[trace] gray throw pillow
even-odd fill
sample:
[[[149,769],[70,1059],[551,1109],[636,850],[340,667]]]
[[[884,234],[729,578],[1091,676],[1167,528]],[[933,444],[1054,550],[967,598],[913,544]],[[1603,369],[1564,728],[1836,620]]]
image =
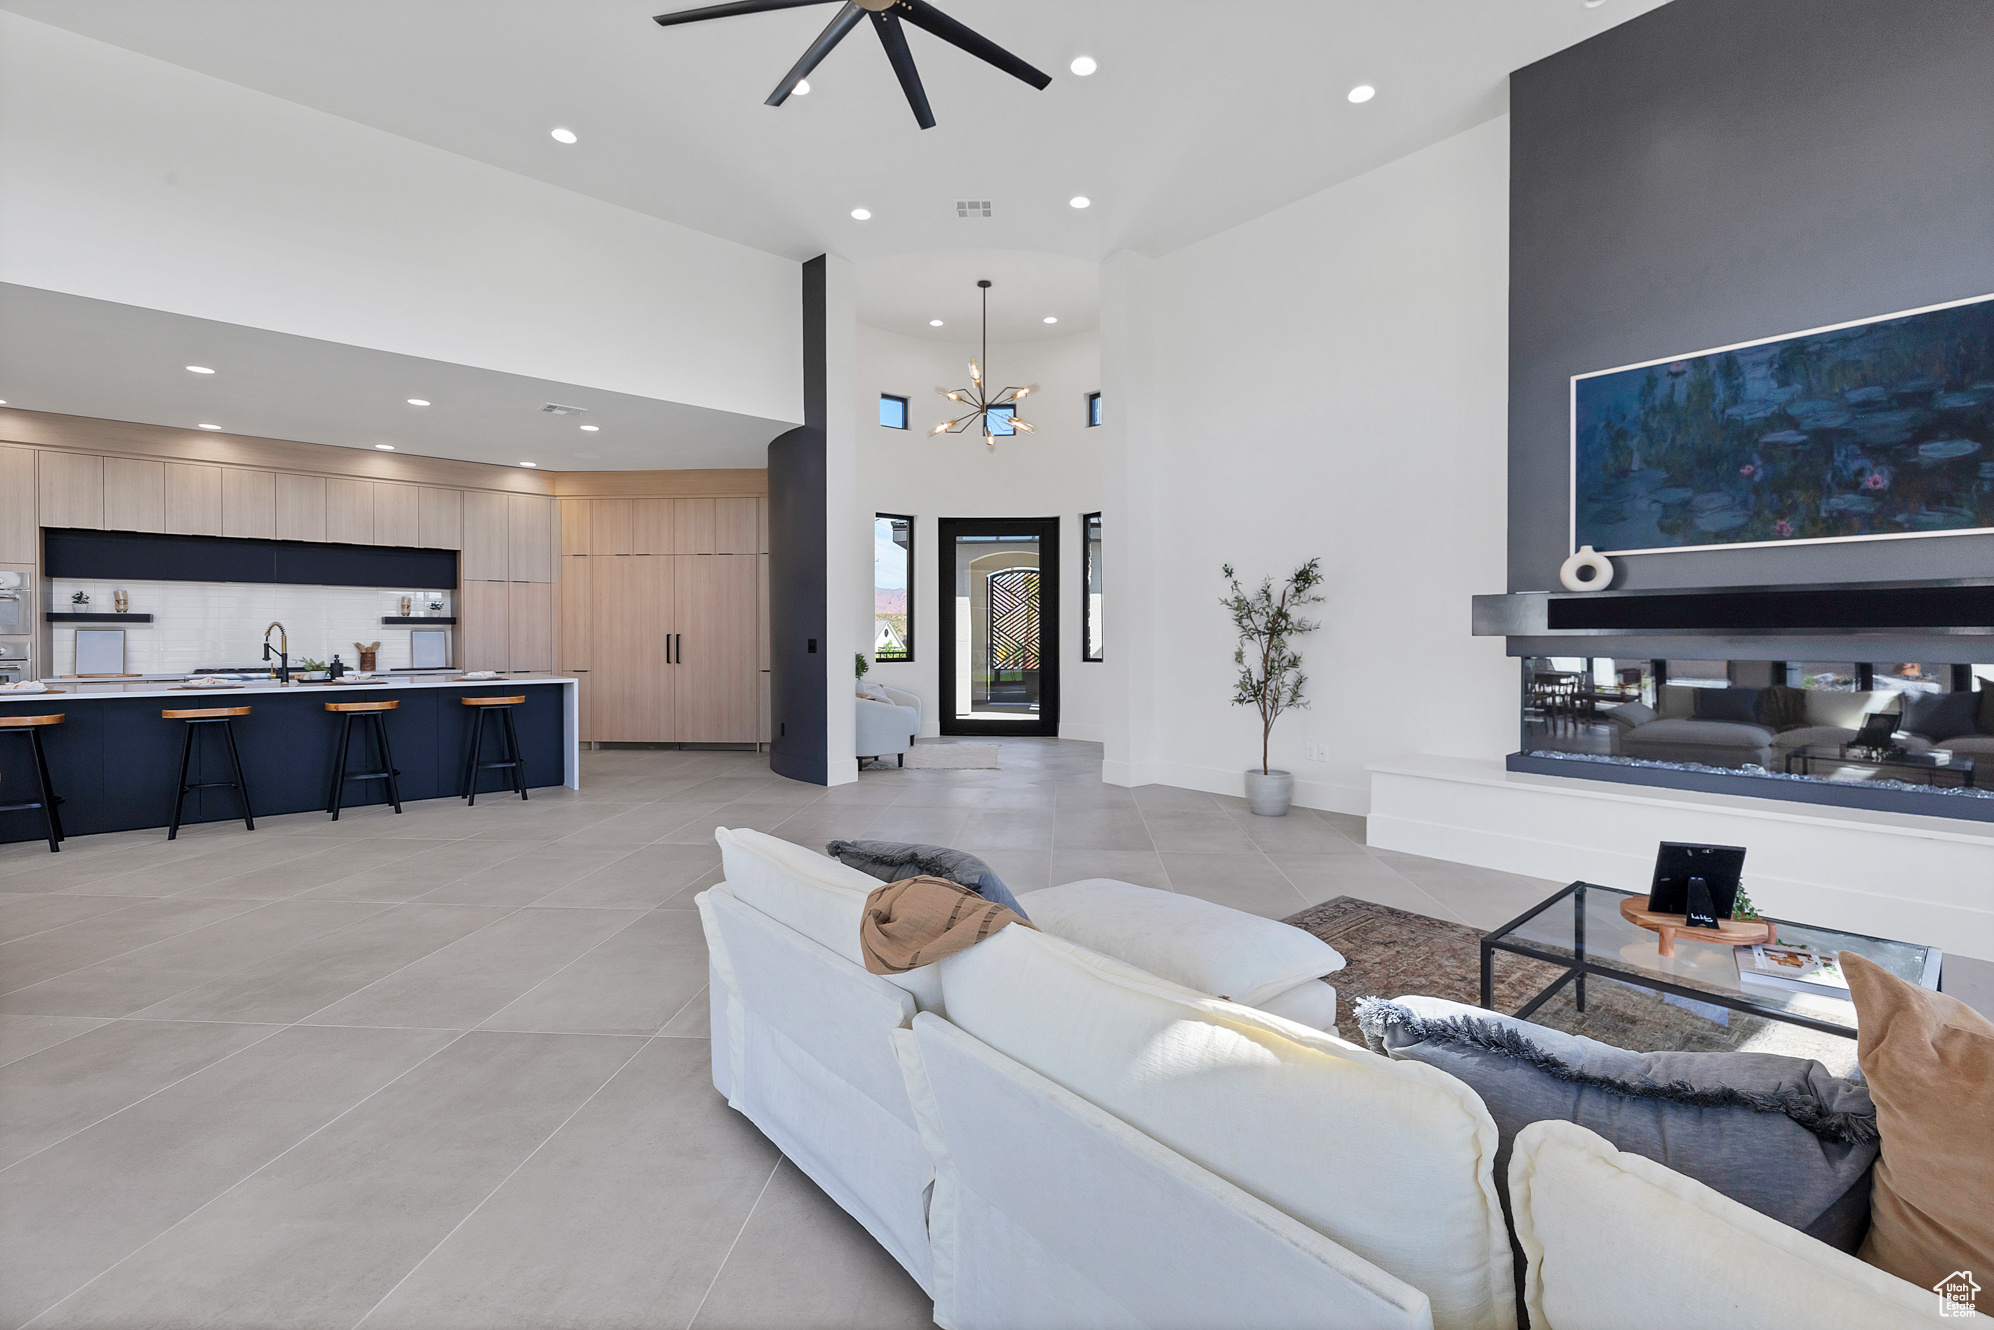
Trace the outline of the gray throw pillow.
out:
[[[1902,703],[1904,715],[1901,728],[1938,744],[1957,737],[1979,733],[1980,696],[1970,691],[1947,693],[1906,693]]]
[[[1759,723],[1757,713],[1758,689],[1728,687],[1723,689],[1711,688],[1698,688],[1694,690],[1693,714],[1696,719],[1754,724]]]
[[[1021,918],[1029,917],[1007,887],[982,859],[962,851],[933,845],[879,841],[835,841],[826,845],[826,853],[842,863],[887,883],[922,875],[942,878],[979,893],[983,898],[1010,909]]]
[[[1477,1091],[1497,1125],[1500,1140],[1493,1173],[1507,1213],[1507,1165],[1516,1133],[1535,1120],[1570,1120],[1598,1133],[1619,1149],[1647,1157],[1845,1252],[1854,1253],[1868,1229],[1870,1173],[1879,1151],[1875,1109],[1866,1087],[1836,1078],[1816,1061],[1759,1053],[1634,1053],[1599,1042],[1437,999],[1412,999],[1419,1007],[1373,998],[1359,1001],[1357,1018],[1369,1044],[1394,1058],[1420,1061],[1450,1073]]]

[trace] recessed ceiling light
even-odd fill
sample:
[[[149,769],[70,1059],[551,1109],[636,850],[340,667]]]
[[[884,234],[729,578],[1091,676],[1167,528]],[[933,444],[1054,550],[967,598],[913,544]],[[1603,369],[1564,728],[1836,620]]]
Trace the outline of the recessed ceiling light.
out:
[[[524,461],[518,464],[525,468],[537,468],[537,463],[529,461]]]
[[[595,432],[599,431],[600,427],[592,424],[586,424],[579,427],[582,431],[589,432]]]
[[[387,451],[394,451],[396,446],[387,444],[377,444],[373,446],[378,450]]]
[[[1071,72],[1078,76],[1085,77],[1093,74],[1098,68],[1097,63],[1092,57],[1081,56],[1071,62],[1070,67]]]
[[[1084,209],[1091,206],[1091,199],[1085,196],[1077,196],[1069,200],[1070,206],[1076,209]]]
[[[793,95],[808,95],[811,90],[810,83],[806,80],[801,80],[792,91]]]
[[[0,405],[6,405],[6,401],[4,399],[0,399]]]
[[[1349,91],[1347,98],[1351,103],[1360,104],[1367,102],[1375,97],[1376,89],[1370,85],[1358,85]]]
[[[1047,316],[1042,320],[1046,324],[1056,324],[1059,319],[1055,316]]]
[[[862,208],[856,208],[851,211],[850,215],[853,219],[861,221],[869,220],[872,215],[868,209]]]
[[[420,407],[426,407],[432,404],[426,399],[410,398],[406,400],[409,405]]]
[[[214,374],[216,371],[209,367],[194,365],[189,365],[184,368],[189,372],[206,375]]]
[[[205,423],[200,423],[197,427],[206,430],[217,431],[223,428],[217,424]]]
[[[929,321],[931,327],[939,327],[944,326],[944,321],[939,319],[934,319]]]
[[[559,143],[571,145],[578,141],[578,137],[572,130],[565,128],[556,128],[551,131],[551,137]]]

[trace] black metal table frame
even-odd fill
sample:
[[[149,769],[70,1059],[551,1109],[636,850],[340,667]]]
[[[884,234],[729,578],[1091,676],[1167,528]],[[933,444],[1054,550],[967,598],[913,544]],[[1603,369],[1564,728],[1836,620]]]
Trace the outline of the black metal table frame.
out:
[[[1574,983],[1576,1010],[1585,1011],[1585,976],[1591,973],[1639,987],[1656,989],[1750,1015],[1786,1022],[1821,1032],[1856,1039],[1857,1030],[1793,1013],[1771,1010],[1710,990],[1684,986],[1644,971],[1632,975],[1625,969],[1599,965],[1585,958],[1585,894],[1589,884],[1577,880],[1538,905],[1483,936],[1480,945],[1481,977],[1480,1006],[1495,1011],[1493,996],[1493,952],[1501,950],[1564,968],[1564,973],[1512,1014],[1518,1019],[1527,1019],[1568,983]],[[1529,920],[1551,909],[1567,895],[1574,899],[1574,947],[1572,955],[1564,956],[1503,938]]]
[[[1813,745],[1805,745],[1787,753],[1784,758],[1784,772],[1789,775],[1797,774],[1812,777],[1811,765],[1816,762],[1837,762],[1873,768],[1878,774],[1885,774],[1893,767],[1901,771],[1921,772],[1933,777],[1932,788],[1977,788],[1975,779],[1977,767],[1971,759],[1959,764],[1909,763],[1886,758],[1872,759],[1848,756],[1845,743],[1836,757],[1808,752]],[[1943,773],[1957,774],[1962,778],[1958,787],[1942,786],[1935,777]],[[1796,761],[1800,769],[1795,771]]]

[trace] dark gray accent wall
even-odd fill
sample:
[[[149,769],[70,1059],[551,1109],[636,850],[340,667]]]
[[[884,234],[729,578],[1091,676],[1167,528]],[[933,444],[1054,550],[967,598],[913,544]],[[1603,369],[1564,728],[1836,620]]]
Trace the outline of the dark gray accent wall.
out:
[[[1568,545],[1570,375],[1994,292],[1994,5],[1987,0],[1676,0],[1512,75],[1509,470],[1509,590],[1554,590]],[[1994,536],[1955,537],[1683,552],[1622,558],[1616,589],[1983,577],[1994,567]]]
[[[821,256],[802,265],[804,425],[780,436],[768,446],[770,524],[771,768],[779,775],[821,785],[828,784],[827,649],[827,564],[826,431],[828,420],[825,314],[826,260]]]

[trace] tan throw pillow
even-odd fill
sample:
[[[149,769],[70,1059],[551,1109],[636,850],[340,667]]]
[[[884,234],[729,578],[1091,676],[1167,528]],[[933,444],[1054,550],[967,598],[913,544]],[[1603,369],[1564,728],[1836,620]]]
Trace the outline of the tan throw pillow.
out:
[[[1876,1107],[1881,1154],[1873,1175],[1870,1231],[1858,1254],[1867,1262],[1927,1289],[1956,1271],[1994,1271],[1994,1085],[1994,1025],[1957,999],[1913,985],[1851,951],[1839,955],[1859,1017],[1858,1060]]]

